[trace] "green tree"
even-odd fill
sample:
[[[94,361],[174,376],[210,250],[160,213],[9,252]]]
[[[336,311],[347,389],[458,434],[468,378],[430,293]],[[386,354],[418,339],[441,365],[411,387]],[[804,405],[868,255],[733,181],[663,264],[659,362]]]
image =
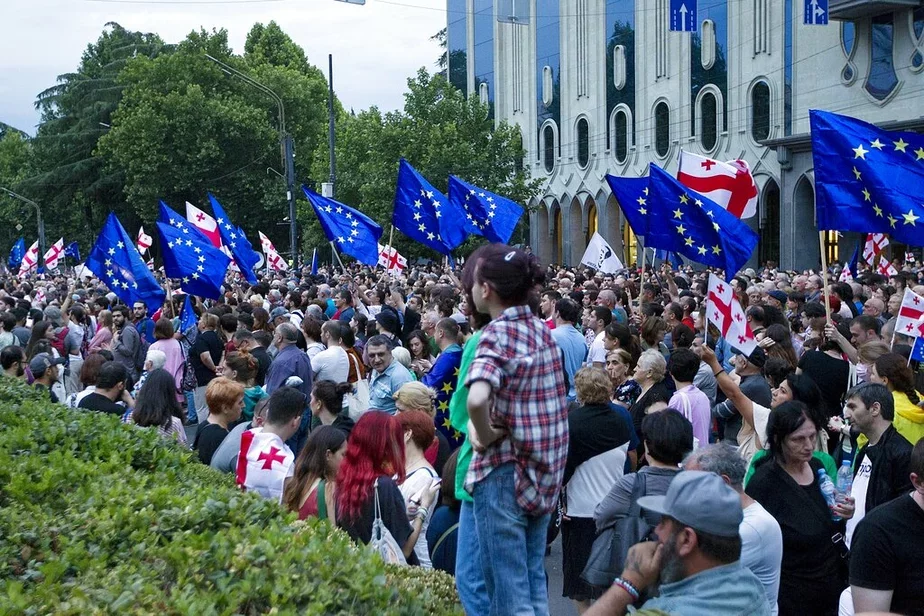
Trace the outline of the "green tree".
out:
[[[359,209],[383,225],[386,242],[391,218],[399,158],[404,157],[441,191],[447,190],[448,176],[452,174],[521,203],[525,203],[538,192],[538,182],[530,180],[522,165],[524,153],[518,128],[502,122],[496,126],[487,116],[487,108],[474,98],[467,100],[462,92],[449,84],[443,74],[432,75],[421,68],[409,81],[403,110],[383,114],[375,107],[355,115],[340,114],[337,125],[337,174],[336,199]],[[404,254],[435,256],[424,248],[396,233],[394,242]],[[327,243],[312,213],[305,221],[309,243]],[[327,158],[327,144],[322,144],[319,155],[315,156],[315,177],[323,177]],[[460,251],[467,252],[481,240],[471,239]],[[514,242],[521,237],[521,231],[514,234]],[[525,214],[520,225],[527,221]]]
[[[8,130],[0,140],[0,187],[17,190],[23,179],[32,173],[33,153],[32,143],[20,131]],[[0,261],[4,250],[8,249],[20,234],[30,238],[30,242],[37,237],[33,208],[0,192],[0,244]],[[22,232],[16,230],[16,224],[21,224],[24,228]]]

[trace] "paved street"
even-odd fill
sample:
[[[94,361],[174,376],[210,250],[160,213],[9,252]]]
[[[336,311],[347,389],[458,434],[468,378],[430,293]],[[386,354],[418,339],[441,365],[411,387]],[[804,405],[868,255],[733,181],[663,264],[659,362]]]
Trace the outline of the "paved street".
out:
[[[563,578],[562,577],[562,552],[561,539],[560,535],[552,545],[551,550],[551,554],[545,559],[549,588],[549,612],[551,616],[576,616],[577,612],[572,601],[562,597]]]

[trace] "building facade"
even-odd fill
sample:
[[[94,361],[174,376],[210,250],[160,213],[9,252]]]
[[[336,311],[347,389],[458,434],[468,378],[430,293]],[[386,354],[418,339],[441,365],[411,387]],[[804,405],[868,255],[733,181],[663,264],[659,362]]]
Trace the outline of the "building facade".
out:
[[[675,175],[682,149],[721,160],[744,158],[750,164],[760,191],[758,215],[748,221],[761,237],[752,263],[777,262],[784,268],[805,269],[818,267],[822,243],[829,259],[841,259],[837,234],[828,232],[821,243],[814,222],[814,186],[808,110],[825,109],[887,126],[918,129],[924,114],[921,96],[924,85],[924,7],[920,0],[830,0],[830,24],[803,25],[806,0],[697,0],[697,32],[669,32],[671,0],[447,0],[449,77],[456,86],[488,103],[495,120],[517,125],[523,134],[527,169],[543,181],[541,194],[530,204],[530,242],[543,261],[577,265],[594,230],[630,259],[635,258],[635,241],[606,182],[605,175],[643,177],[653,162]]]

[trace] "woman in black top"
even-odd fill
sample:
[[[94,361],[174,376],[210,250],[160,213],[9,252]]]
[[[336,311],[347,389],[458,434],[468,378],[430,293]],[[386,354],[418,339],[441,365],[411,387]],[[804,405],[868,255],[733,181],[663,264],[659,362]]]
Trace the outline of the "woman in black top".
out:
[[[217,368],[220,363],[224,346],[216,331],[219,325],[218,317],[210,313],[205,313],[200,318],[198,324],[198,334],[194,343],[189,352],[189,362],[195,373],[197,384],[194,394],[194,399],[198,421],[203,422],[208,415],[208,406],[206,400],[206,388],[213,379],[217,377]]]
[[[759,502],[778,522],[782,530],[783,552],[778,606],[780,616],[794,615],[825,616],[837,614],[839,597],[846,584],[846,561],[840,557],[847,549],[842,536],[845,531],[845,520],[851,518],[855,509],[850,496],[830,510],[820,489],[819,470],[824,467],[812,457],[818,430],[806,406],[800,402],[793,401],[784,403],[774,408],[767,425],[769,455],[759,461],[754,475],[747,485],[746,493]],[[842,520],[832,521],[832,515],[837,515]]]
[[[198,425],[193,447],[198,453],[200,461],[209,466],[213,455],[229,432],[229,426],[240,419],[244,404],[244,389],[243,385],[225,377],[217,377],[210,382],[207,388],[206,397],[208,408],[208,418]]]
[[[637,434],[641,434],[642,421],[647,414],[667,407],[672,394],[665,379],[667,368],[666,360],[658,350],[650,349],[641,354],[638,361],[632,378],[641,388],[641,392],[636,401],[629,409],[633,419],[634,428]],[[644,465],[644,456],[645,448],[643,443],[638,450],[638,466]]]

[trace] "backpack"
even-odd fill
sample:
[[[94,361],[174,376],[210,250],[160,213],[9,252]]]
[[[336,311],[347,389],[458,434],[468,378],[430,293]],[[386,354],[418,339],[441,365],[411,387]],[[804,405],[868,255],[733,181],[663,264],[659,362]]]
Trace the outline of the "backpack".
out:
[[[192,392],[197,388],[198,384],[194,370],[189,361],[187,344],[186,345],[181,342],[180,346],[183,357],[183,362],[180,368],[182,370],[182,374],[180,382],[180,394]]]
[[[54,338],[51,342],[51,346],[58,351],[60,357],[68,358],[69,353],[65,351],[65,346],[64,344],[69,333],[69,328],[66,326],[56,333]]]

